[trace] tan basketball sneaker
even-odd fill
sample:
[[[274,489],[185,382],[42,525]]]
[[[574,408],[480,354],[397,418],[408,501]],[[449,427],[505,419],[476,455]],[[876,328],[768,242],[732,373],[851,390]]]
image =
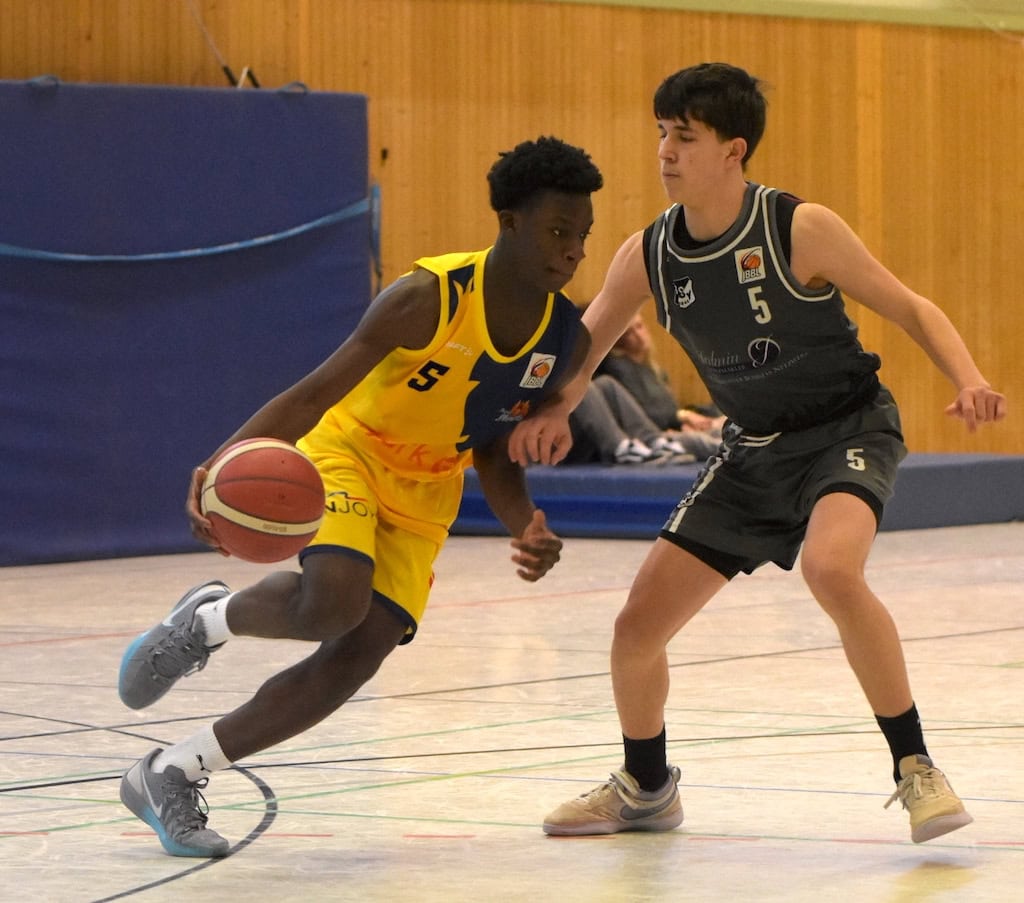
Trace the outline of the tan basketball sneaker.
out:
[[[543,830],[547,835],[570,836],[609,834],[627,831],[667,831],[677,827],[682,823],[684,816],[677,786],[680,776],[680,768],[670,765],[668,780],[657,792],[642,791],[631,775],[621,769],[611,774],[609,781],[582,795],[561,805],[544,819]]]
[[[896,790],[885,804],[885,809],[898,799],[910,814],[912,840],[916,843],[922,843],[972,823],[973,819],[953,790],[942,771],[934,767],[930,758],[922,755],[905,756],[898,762],[901,779]]]

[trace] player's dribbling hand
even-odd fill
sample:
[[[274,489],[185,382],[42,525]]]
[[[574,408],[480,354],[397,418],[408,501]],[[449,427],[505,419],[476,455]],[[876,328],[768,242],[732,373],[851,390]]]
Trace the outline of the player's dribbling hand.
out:
[[[515,538],[510,542],[515,551],[512,556],[512,560],[517,566],[517,573],[521,578],[530,582],[535,582],[547,573],[559,559],[563,542],[548,528],[543,510],[536,509],[531,520],[519,538]]]
[[[186,505],[186,512],[189,520],[191,533],[198,540],[214,549],[223,555],[228,556],[227,552],[221,548],[212,531],[212,524],[202,513],[200,500],[202,491],[208,472],[206,468],[200,466],[193,469]]]
[[[986,385],[966,387],[960,391],[955,401],[944,410],[946,414],[963,420],[969,432],[974,432],[978,424],[1001,420],[1006,416],[1007,408],[1005,396]]]

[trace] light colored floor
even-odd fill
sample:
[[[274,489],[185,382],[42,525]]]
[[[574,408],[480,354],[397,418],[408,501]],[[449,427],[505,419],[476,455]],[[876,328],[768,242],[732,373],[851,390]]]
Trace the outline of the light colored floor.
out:
[[[218,576],[243,586],[267,569],[205,554],[0,569],[0,899],[20,901],[176,900],[541,901],[953,901],[1016,901],[1024,874],[1024,524],[881,533],[870,566],[871,581],[898,620],[931,750],[977,818],[973,825],[926,845],[911,845],[904,812],[881,808],[891,790],[888,754],[843,657],[834,629],[808,597],[798,576],[770,568],[734,582],[673,642],[669,729],[671,759],[682,767],[685,826],[668,834],[579,839],[546,838],[538,823],[559,802],[588,789],[622,761],[606,666],[611,624],[648,544],[628,541],[570,540],[557,570],[536,586],[515,579],[502,538],[454,538],[442,555],[432,603],[418,640],[394,653],[377,677],[341,712],[305,735],[216,776],[207,790],[213,826],[238,845],[230,857],[214,862],[166,857],[150,830],[123,809],[117,800],[120,772],[155,745],[178,740],[246,698],[262,679],[306,653],[303,644],[237,639],[147,712],[130,712],[119,703],[114,686],[120,655],[130,638],[159,618],[193,582]]]

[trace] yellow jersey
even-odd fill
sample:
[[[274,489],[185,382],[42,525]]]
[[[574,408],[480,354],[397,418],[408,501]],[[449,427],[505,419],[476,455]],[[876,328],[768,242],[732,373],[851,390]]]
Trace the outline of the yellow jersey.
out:
[[[388,354],[347,396],[327,411],[314,431],[341,430],[361,452],[377,460],[396,474],[426,481],[446,479],[471,464],[471,449],[484,447],[508,432],[560,383],[582,329],[578,308],[562,293],[549,294],[544,313],[533,336],[512,356],[496,350],[487,329],[482,288],[489,249],[421,258],[413,265],[438,275],[440,315],[436,333],[426,348],[414,350],[398,347]]]

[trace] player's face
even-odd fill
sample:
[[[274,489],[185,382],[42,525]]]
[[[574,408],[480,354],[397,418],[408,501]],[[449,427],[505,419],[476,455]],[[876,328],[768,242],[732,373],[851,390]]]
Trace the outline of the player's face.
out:
[[[734,164],[737,139],[723,140],[716,131],[696,120],[662,119],[658,121],[659,141],[659,162],[663,184],[670,201],[691,206],[699,205],[715,193]]]
[[[593,208],[589,195],[570,194],[548,190],[542,194],[534,204],[517,213],[517,231],[521,246],[521,259],[524,278],[531,272],[534,281],[547,292],[559,291],[572,279],[579,264],[585,257],[584,245],[593,224]]]

